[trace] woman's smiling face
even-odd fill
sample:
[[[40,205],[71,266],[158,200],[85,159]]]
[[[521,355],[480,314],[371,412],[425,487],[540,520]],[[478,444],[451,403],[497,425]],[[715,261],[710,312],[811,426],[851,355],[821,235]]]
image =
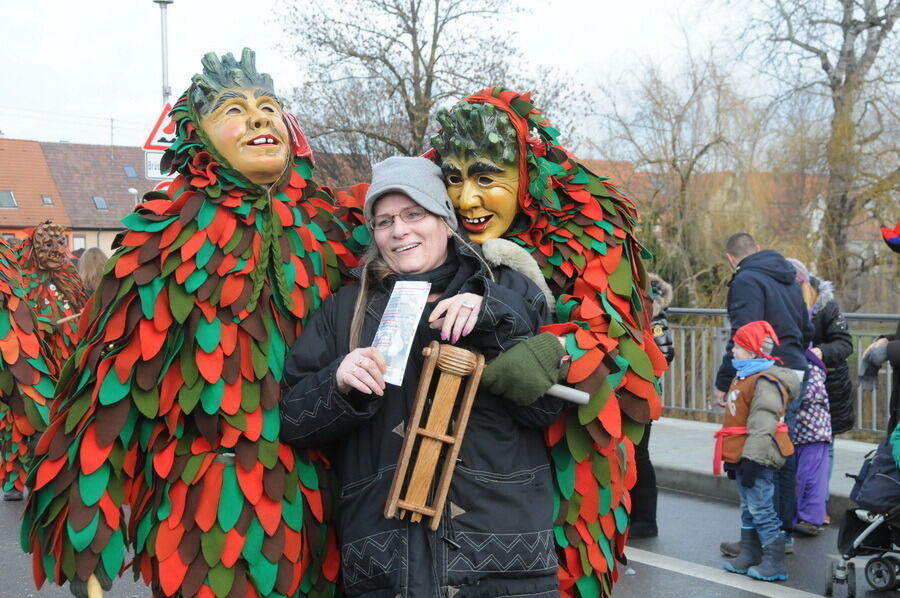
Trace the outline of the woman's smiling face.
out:
[[[373,216],[374,228],[373,233],[375,242],[381,256],[392,271],[403,274],[418,274],[431,271],[445,262],[448,254],[448,240],[452,232],[442,219],[426,211],[405,194],[393,192],[381,196],[374,204]],[[425,213],[413,221],[407,222],[400,215],[411,215],[410,208],[418,208]],[[390,225],[379,227],[379,223],[386,224],[391,220]],[[413,213],[414,218],[420,215]]]
[[[256,184],[268,184],[276,181],[284,171],[290,152],[289,134],[282,113],[282,108],[275,98],[262,88],[237,88],[223,91],[217,99],[211,111],[200,119],[200,125],[217,151],[232,167]]]

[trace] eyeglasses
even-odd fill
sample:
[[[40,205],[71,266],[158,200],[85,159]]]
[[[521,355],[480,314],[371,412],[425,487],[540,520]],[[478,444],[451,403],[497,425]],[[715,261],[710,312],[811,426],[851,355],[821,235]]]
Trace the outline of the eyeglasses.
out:
[[[423,208],[419,206],[410,206],[400,212],[396,215],[377,215],[372,223],[374,230],[386,230],[392,227],[397,216],[405,223],[412,223],[420,221],[428,215],[428,212]]]

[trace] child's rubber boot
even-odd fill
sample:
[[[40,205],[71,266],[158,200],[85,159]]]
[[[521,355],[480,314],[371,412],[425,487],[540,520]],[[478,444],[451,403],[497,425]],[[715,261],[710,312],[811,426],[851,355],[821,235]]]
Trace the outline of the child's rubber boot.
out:
[[[724,569],[730,572],[741,574],[747,574],[749,569],[753,566],[761,563],[763,559],[763,551],[758,534],[755,528],[747,528],[741,527],[740,552],[734,559],[723,561],[722,565]]]
[[[785,555],[784,551],[785,537],[782,533],[775,540],[762,548],[763,558],[762,562],[755,566],[749,568],[747,575],[755,579],[766,581],[783,581],[788,579],[788,575],[784,563]]]

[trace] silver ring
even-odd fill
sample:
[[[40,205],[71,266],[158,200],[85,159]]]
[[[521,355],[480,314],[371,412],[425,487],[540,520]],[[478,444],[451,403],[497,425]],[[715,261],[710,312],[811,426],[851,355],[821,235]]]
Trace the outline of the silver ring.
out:
[[[465,301],[460,305],[463,307],[465,307],[469,309],[474,309],[475,305],[472,303]]]
[[[354,377],[358,377],[357,374],[357,370],[358,372],[359,368],[358,366],[355,366],[351,371],[350,375]]]
[[[365,358],[364,357],[360,357],[355,363],[356,366],[362,366],[364,362]]]

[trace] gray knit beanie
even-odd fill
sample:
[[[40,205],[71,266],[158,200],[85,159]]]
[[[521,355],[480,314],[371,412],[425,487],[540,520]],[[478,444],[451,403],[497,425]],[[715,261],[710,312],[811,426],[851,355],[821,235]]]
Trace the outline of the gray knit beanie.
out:
[[[798,283],[810,283],[810,275],[808,270],[804,263],[795,258],[785,258],[795,269],[795,278]]]
[[[457,227],[457,219],[443,180],[440,167],[428,159],[420,157],[392,157],[374,165],[372,169],[372,181],[365,198],[364,213],[368,227],[372,229],[374,202],[387,193],[396,192],[404,194],[432,214],[445,219],[454,231]]]

